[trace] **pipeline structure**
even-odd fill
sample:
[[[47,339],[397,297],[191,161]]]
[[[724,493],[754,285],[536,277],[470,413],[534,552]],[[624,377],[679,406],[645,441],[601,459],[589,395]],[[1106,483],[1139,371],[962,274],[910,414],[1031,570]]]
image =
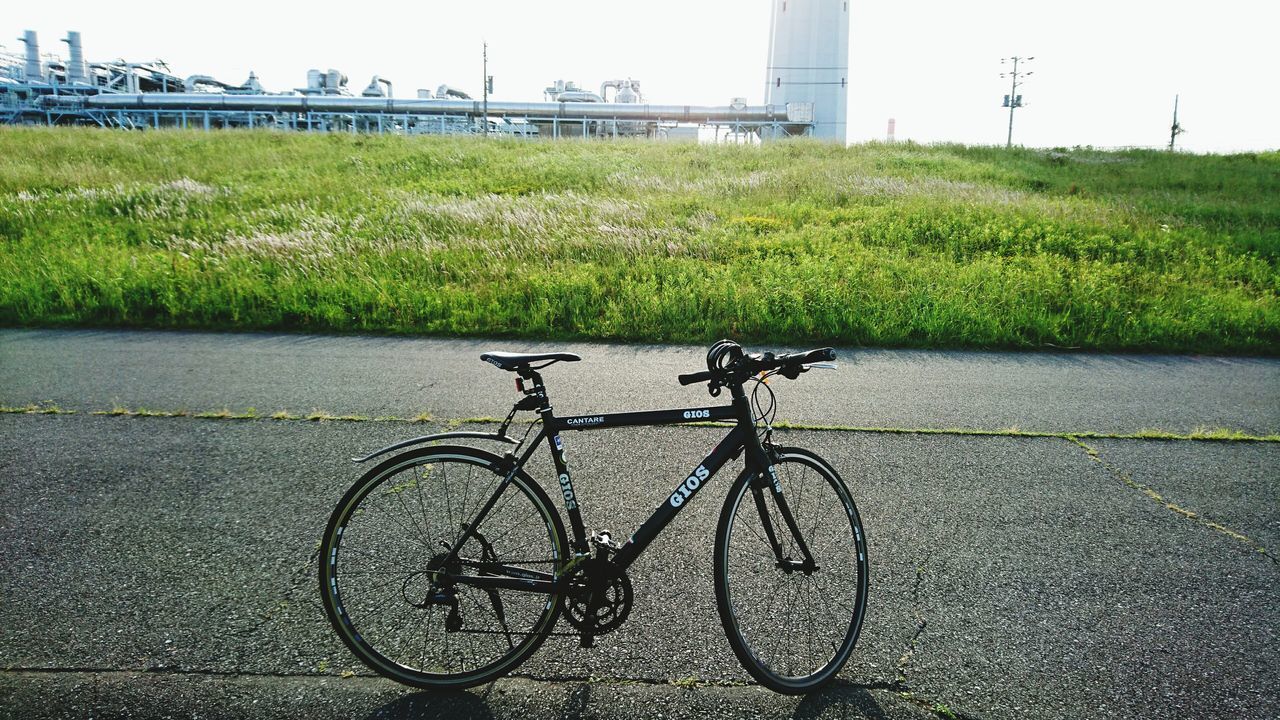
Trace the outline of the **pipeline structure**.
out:
[[[19,40],[26,46],[24,56],[0,53],[0,124],[86,125],[133,129],[173,127],[194,128],[274,128],[279,130],[419,134],[480,134],[519,137],[642,137],[696,140],[709,129],[716,140],[757,141],[812,133],[814,113],[812,102],[786,102],[750,106],[740,97],[725,105],[666,105],[645,103],[637,79],[605,80],[596,94],[569,81],[558,80],[545,90],[543,102],[478,101],[458,88],[442,84],[436,91],[418,90],[416,98],[393,98],[391,80],[375,75],[358,97],[347,89],[348,78],[338,70],[309,70],[306,85],[281,94],[266,91],[255,73],[238,85],[206,75],[177,76],[164,62],[85,62],[79,32],[67,33],[68,61],[41,56],[35,31],[26,31]]]

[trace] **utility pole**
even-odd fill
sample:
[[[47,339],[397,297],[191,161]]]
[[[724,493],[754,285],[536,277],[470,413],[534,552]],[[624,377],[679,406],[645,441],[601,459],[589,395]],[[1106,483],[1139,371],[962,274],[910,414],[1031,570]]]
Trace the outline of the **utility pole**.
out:
[[[489,136],[489,123],[487,111],[487,104],[489,91],[491,80],[487,72],[487,42],[483,42],[482,60],[483,100],[483,111],[482,124],[485,136]]]
[[[1014,110],[1022,106],[1022,96],[1017,94],[1017,90],[1023,83],[1018,78],[1033,75],[1035,72],[1020,72],[1018,68],[1019,62],[1028,62],[1034,60],[1034,56],[1026,57],[1013,56],[1009,58],[1001,58],[1002,65],[1007,61],[1012,61],[1012,71],[1000,74],[1000,78],[1011,77],[1011,92],[1004,97],[1003,107],[1009,107],[1009,118],[1007,142],[1006,147],[1011,147]]]
[[[1179,123],[1177,117],[1179,96],[1175,94],[1175,102],[1171,132],[1168,150],[1172,152],[1175,148],[1175,143],[1177,136],[1185,132],[1185,131]]]

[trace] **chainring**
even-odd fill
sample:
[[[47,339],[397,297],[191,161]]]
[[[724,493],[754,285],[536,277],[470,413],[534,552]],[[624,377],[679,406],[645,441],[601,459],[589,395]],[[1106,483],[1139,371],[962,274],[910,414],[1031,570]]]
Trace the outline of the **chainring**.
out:
[[[631,583],[626,573],[602,558],[592,558],[584,561],[571,572],[565,606],[565,617],[573,627],[586,635],[602,635],[613,631],[620,627],[630,614],[633,601],[633,591]]]

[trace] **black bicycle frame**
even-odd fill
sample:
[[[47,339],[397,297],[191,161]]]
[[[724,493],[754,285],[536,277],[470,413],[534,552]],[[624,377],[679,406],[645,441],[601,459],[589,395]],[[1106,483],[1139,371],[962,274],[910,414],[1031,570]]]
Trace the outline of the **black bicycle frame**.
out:
[[[541,430],[518,459],[508,456],[510,462],[502,482],[449,551],[453,557],[472,535],[509,484],[545,439],[549,447],[573,533],[573,546],[578,553],[589,553],[590,547],[566,462],[561,432],[648,425],[670,425],[701,421],[734,420],[737,424],[726,436],[675,488],[651,515],[608,560],[624,571],[725,464],[747,450],[746,471],[766,480],[767,485],[752,488],[774,554],[781,560],[781,548],[763,506],[762,488],[771,485],[784,520],[809,564],[813,561],[780,489],[772,464],[757,435],[749,404],[741,386],[731,386],[732,404],[722,406],[555,417],[539,377],[532,392],[540,399],[538,411],[543,420]],[[474,586],[546,592],[561,590],[553,574],[506,566],[498,563],[471,562],[467,564],[489,573],[505,573],[507,577],[488,575],[453,576],[452,581]]]
[[[586,430],[644,425],[668,425],[700,420],[730,420],[736,417],[735,407],[730,405],[707,408],[692,408],[554,418],[549,411],[544,414],[544,422],[552,451],[552,455],[574,535],[575,546],[580,552],[588,549],[584,528],[573,490],[559,433],[566,430]],[[710,478],[732,459],[736,458],[748,443],[748,438],[755,439],[754,429],[744,433],[741,427],[735,427],[673,490],[610,560],[624,570],[674,518]]]

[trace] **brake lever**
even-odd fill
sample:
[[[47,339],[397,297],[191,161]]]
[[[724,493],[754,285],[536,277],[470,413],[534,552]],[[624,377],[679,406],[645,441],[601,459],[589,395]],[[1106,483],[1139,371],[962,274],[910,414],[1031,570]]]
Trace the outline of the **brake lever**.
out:
[[[815,369],[834,370],[838,369],[837,363],[833,362],[819,362],[817,363],[812,363],[801,366],[806,370]]]

